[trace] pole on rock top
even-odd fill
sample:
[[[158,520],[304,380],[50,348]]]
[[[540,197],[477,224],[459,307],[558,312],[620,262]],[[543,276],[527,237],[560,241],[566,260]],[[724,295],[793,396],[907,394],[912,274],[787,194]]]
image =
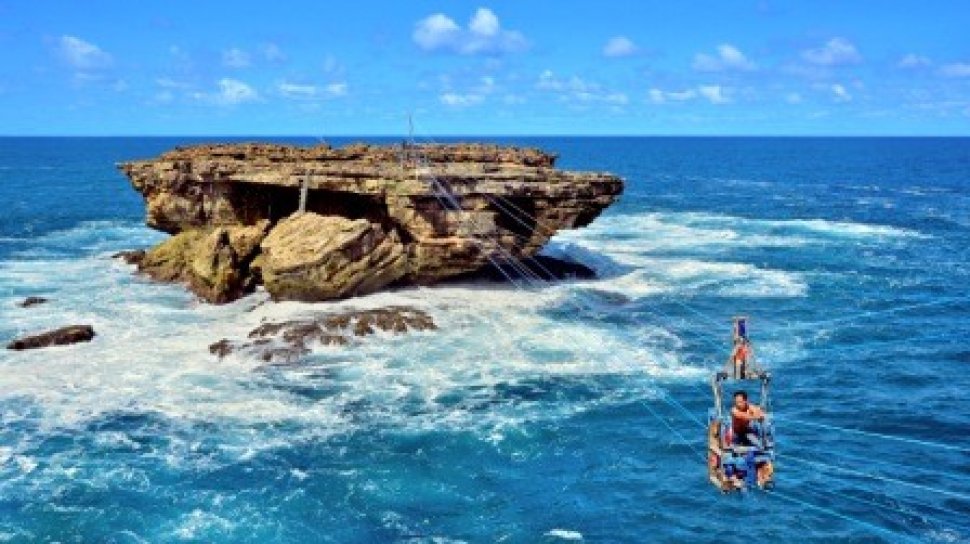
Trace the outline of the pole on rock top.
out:
[[[308,193],[308,181],[309,175],[301,179],[301,184],[299,200],[299,212],[303,214],[306,210],[306,205]]]

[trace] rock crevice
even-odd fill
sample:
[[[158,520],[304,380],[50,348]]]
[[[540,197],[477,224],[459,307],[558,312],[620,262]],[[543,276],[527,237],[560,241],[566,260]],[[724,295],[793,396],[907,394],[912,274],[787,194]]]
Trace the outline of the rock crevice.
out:
[[[475,144],[396,146],[301,147],[265,144],[227,144],[177,148],[154,159],[124,163],[119,166],[146,200],[148,225],[175,236],[147,252],[137,266],[153,279],[183,282],[201,297],[212,302],[230,302],[262,283],[275,299],[328,300],[370,293],[395,284],[427,284],[480,271],[492,263],[534,256],[558,230],[586,226],[616,199],[623,190],[622,180],[608,173],[570,172],[554,169],[556,156],[538,150]],[[303,185],[307,192],[305,212],[297,214]],[[443,187],[449,193],[446,202],[440,192]]]

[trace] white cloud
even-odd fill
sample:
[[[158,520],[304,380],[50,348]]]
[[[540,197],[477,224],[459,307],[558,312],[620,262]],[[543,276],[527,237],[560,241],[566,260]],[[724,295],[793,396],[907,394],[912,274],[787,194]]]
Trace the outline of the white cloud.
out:
[[[330,96],[337,97],[342,96],[346,96],[348,92],[348,87],[347,83],[343,82],[338,82],[334,83],[330,83],[324,87],[325,92]]]
[[[459,38],[462,32],[461,28],[451,19],[444,14],[438,13],[430,16],[418,22],[412,35],[413,39],[422,49],[429,50],[433,50],[452,46]]]
[[[542,90],[561,90],[564,86],[563,82],[556,78],[553,72],[547,69],[541,73],[536,84],[536,88]]]
[[[709,72],[734,70],[741,71],[750,71],[756,69],[755,64],[751,61],[736,47],[730,44],[722,44],[717,47],[717,54],[712,56],[707,54],[698,53],[695,57],[692,65],[695,70]]]
[[[682,91],[664,91],[657,88],[653,88],[648,91],[648,96],[651,102],[658,104],[661,104],[670,101],[681,102],[693,99],[697,96],[697,91],[693,89],[686,89]]]
[[[485,76],[480,78],[479,83],[472,88],[464,92],[457,92],[449,89],[439,95],[439,101],[446,105],[454,107],[465,107],[479,104],[485,101],[487,97],[495,92],[498,88],[494,78],[490,76]],[[445,77],[443,82],[446,87],[450,86],[450,78]]]
[[[820,47],[809,49],[802,51],[802,58],[809,63],[821,66],[835,66],[851,64],[857,64],[862,61],[862,57],[856,48],[851,42],[844,38],[838,37],[834,37]]]
[[[181,81],[175,80],[171,78],[165,77],[156,78],[155,83],[160,87],[167,89],[186,89],[190,87],[188,83]]]
[[[276,43],[266,43],[261,46],[260,51],[264,59],[269,62],[278,63],[286,61],[287,57],[281,48]]]
[[[604,103],[620,106],[629,104],[629,98],[625,93],[608,90],[598,83],[585,80],[576,75],[566,79],[558,78],[552,71],[547,69],[541,73],[535,84],[536,89],[549,92],[557,93],[560,100],[570,102],[597,103]]]
[[[586,103],[600,102],[620,106],[625,105],[629,103],[629,98],[625,93],[619,92],[598,92],[580,91],[572,95],[573,99],[579,102],[588,102]]]
[[[223,65],[229,68],[244,68],[249,67],[251,63],[249,54],[244,50],[237,48],[232,48],[222,52],[222,61]]]
[[[305,84],[283,81],[278,84],[276,88],[280,95],[295,100],[308,100],[334,98],[346,96],[348,92],[348,86],[346,82],[334,82],[323,86],[319,86],[311,84]]]
[[[218,98],[224,103],[231,105],[254,101],[259,99],[259,94],[254,88],[244,82],[229,78],[223,78],[218,82],[219,90]]]
[[[790,104],[799,104],[803,102],[803,98],[801,94],[796,92],[791,92],[786,95],[785,101]]]
[[[538,90],[556,91],[589,92],[599,89],[599,85],[594,83],[588,82],[577,76],[573,76],[568,79],[562,79],[557,77],[552,71],[547,69],[540,74],[535,86]]]
[[[657,88],[653,88],[648,91],[648,100],[653,103],[657,104],[661,104],[669,102],[684,102],[692,100],[696,98],[702,98],[707,100],[713,104],[724,104],[731,101],[725,94],[726,89],[719,85],[700,85],[693,88],[689,88],[679,91],[664,91]]]
[[[344,64],[338,60],[338,58],[331,54],[327,54],[324,59],[321,67],[324,74],[328,75],[328,79],[337,79],[342,78],[346,71],[346,68]]]
[[[470,19],[467,29],[463,28],[452,19],[443,13],[433,14],[417,22],[412,35],[414,42],[422,49],[428,51],[442,51],[468,55],[477,54],[497,54],[521,51],[527,47],[527,42],[521,32],[504,30],[497,16],[489,8],[479,8]]]
[[[464,107],[479,104],[484,101],[485,97],[483,95],[476,93],[467,93],[463,94],[452,92],[447,92],[439,95],[439,99],[444,105],[455,107]]]
[[[713,104],[721,104],[726,103],[729,101],[723,94],[721,85],[709,85],[705,86],[703,85],[698,87],[698,93]]]
[[[315,85],[301,84],[286,82],[282,82],[277,85],[277,90],[283,95],[287,97],[313,97],[319,92],[319,88]]]
[[[473,33],[483,36],[494,36],[498,34],[500,30],[500,24],[496,15],[490,10],[486,8],[479,8],[473,16],[469,24],[469,30]]]
[[[65,35],[59,38],[58,43],[58,49],[61,56],[70,66],[79,71],[85,71],[96,70],[110,67],[113,62],[112,56],[94,44],[73,36]]]
[[[217,83],[218,89],[214,92],[209,93],[197,92],[191,94],[191,97],[199,100],[206,101],[225,106],[234,106],[244,103],[256,101],[260,99],[260,95],[253,87],[242,81],[230,78],[222,78]]]
[[[837,83],[831,85],[830,89],[836,102],[848,102],[852,100],[852,96],[851,96],[843,85]]]
[[[927,57],[911,53],[909,53],[900,58],[897,63],[897,67],[907,69],[920,68],[932,65],[932,61]]]
[[[693,89],[685,89],[687,90],[679,91],[669,92],[665,95],[668,99],[676,101],[684,101],[689,100],[697,96],[697,92]]]
[[[602,54],[606,57],[614,58],[631,56],[637,53],[638,49],[632,40],[624,36],[616,36],[609,39],[603,47]]]
[[[605,102],[617,105],[625,105],[629,103],[629,97],[624,93],[619,92],[615,92],[606,95],[602,98]]]
[[[962,63],[958,62],[945,65],[940,68],[940,72],[943,76],[957,78],[970,77],[970,63]]]

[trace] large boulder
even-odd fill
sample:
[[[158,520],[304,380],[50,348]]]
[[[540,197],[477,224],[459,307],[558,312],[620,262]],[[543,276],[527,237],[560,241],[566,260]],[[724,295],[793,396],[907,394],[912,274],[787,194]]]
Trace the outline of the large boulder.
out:
[[[396,231],[385,231],[382,226],[364,219],[350,219],[307,212],[294,214],[277,224],[261,243],[262,254],[258,263],[263,282],[268,292],[276,299],[315,301],[335,299],[374,292],[402,278],[407,273],[407,253]]]
[[[264,220],[252,226],[220,227],[185,230],[147,252],[139,264],[139,270],[154,279],[161,281],[175,281],[184,283],[201,298],[214,303],[225,303],[236,299],[253,289],[258,281],[250,265],[258,252],[260,243],[265,235],[269,225],[269,221]]]
[[[23,350],[40,348],[58,345],[65,345],[83,342],[87,342],[94,338],[95,334],[93,327],[89,325],[75,325],[64,327],[34,335],[24,336],[9,343],[6,347],[10,350]]]

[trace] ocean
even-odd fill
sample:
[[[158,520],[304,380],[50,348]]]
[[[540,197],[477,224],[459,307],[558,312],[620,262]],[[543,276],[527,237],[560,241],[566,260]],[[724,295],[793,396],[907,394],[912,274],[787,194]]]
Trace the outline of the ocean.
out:
[[[611,171],[626,178],[626,194],[589,227],[556,235],[545,252],[585,262],[599,271],[600,279],[533,286],[481,283],[405,288],[332,304],[267,303],[263,292],[224,306],[204,305],[179,286],[152,283],[109,255],[119,250],[148,247],[166,237],[144,226],[144,203],[114,164],[217,138],[1,138],[0,152],[0,340],[67,324],[93,324],[98,336],[91,343],[23,352],[0,351],[0,542],[791,542],[970,542],[970,138],[633,138],[513,137],[474,139],[540,147],[560,153],[560,168]],[[733,315],[747,315],[757,357],[771,371],[778,453],[776,491],[721,495],[706,480],[704,420],[712,404],[709,377],[727,359]],[[342,308],[375,308],[393,304],[417,307],[432,315],[440,329],[398,336],[379,335],[348,346],[320,347],[298,364],[272,365],[237,354],[218,361],[206,348],[220,338],[240,338],[264,319],[276,320]],[[15,305],[32,294],[51,301],[26,310]],[[269,138],[287,143],[316,144],[313,138]]]

